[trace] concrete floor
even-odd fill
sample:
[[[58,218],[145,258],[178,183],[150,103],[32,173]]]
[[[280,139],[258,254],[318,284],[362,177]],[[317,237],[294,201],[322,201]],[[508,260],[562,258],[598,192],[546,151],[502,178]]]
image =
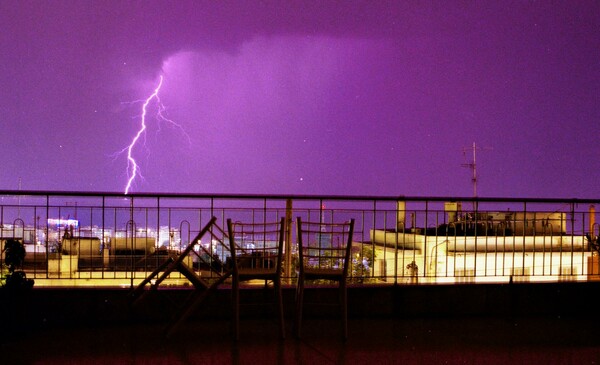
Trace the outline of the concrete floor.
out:
[[[277,335],[277,323],[269,319],[242,318],[240,342],[232,341],[229,320],[195,319],[182,325],[168,340],[162,336],[165,323],[129,323],[80,326],[75,325],[41,328],[31,331],[18,329],[16,337],[4,336],[0,349],[0,363],[6,364],[256,364],[512,364],[600,364],[600,339],[597,322],[582,318],[528,317],[518,318],[479,317],[405,318],[355,318],[350,320],[348,341],[342,340],[338,319],[306,319],[301,340],[294,338],[288,325],[288,337],[281,341]]]
[[[278,326],[271,311],[256,311],[242,307],[240,342],[233,342],[230,323],[231,295],[227,288],[218,291],[166,340],[162,334],[179,303],[189,296],[190,290],[163,290],[148,297],[133,312],[128,289],[38,288],[19,296],[0,290],[0,365],[25,364],[294,364],[486,364],[600,364],[600,319],[595,295],[600,289],[600,283],[558,283],[540,285],[526,284],[502,285],[370,286],[349,288],[349,339],[343,342],[339,320],[330,318],[336,312],[319,307],[306,307],[302,339],[295,339],[291,333],[291,320],[293,316],[293,287],[284,291],[288,336],[284,341],[278,338]],[[312,290],[312,299],[324,302],[337,292],[324,288]],[[249,289],[244,292],[247,300],[264,299],[264,290]]]

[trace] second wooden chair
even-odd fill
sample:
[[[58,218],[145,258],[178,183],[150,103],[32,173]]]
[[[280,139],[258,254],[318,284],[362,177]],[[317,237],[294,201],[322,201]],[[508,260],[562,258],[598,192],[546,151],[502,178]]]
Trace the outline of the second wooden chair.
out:
[[[350,265],[350,258],[354,225],[354,219],[344,223],[332,223],[303,221],[298,216],[297,221],[297,241],[299,257],[298,277],[296,295],[295,335],[300,338],[303,311],[305,282],[311,280],[323,280],[337,282],[339,286],[339,303],[342,325],[343,337],[347,339],[347,297],[346,282]]]
[[[228,233],[232,258],[232,290],[233,322],[235,339],[239,340],[240,304],[240,283],[252,280],[264,280],[266,286],[271,280],[274,289],[276,305],[278,309],[280,337],[285,338],[283,303],[281,285],[281,276],[285,221],[284,217],[278,222],[254,223],[234,222],[230,219],[227,219]]]

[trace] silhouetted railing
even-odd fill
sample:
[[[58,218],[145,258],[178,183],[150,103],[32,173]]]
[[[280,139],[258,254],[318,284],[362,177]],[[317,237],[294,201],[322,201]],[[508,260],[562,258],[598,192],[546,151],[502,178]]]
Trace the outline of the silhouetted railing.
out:
[[[298,196],[276,195],[141,194],[22,191],[0,191],[0,242],[15,238],[24,244],[27,252],[24,268],[28,276],[36,280],[36,285],[136,285],[169,258],[176,256],[190,244],[199,231],[213,216],[217,218],[216,225],[186,259],[187,264],[204,277],[210,278],[218,270],[224,270],[228,252],[223,228],[228,217],[234,221],[273,222],[285,216],[287,223],[284,277],[291,284],[296,274],[296,235],[293,221],[299,216],[310,221],[343,222],[354,218],[355,226],[350,281],[356,283],[432,283],[526,281],[595,280],[600,273],[597,252],[598,228],[594,206],[600,200],[437,197]],[[173,285],[185,285],[185,277],[174,275],[169,279]],[[4,253],[0,260],[4,264]]]

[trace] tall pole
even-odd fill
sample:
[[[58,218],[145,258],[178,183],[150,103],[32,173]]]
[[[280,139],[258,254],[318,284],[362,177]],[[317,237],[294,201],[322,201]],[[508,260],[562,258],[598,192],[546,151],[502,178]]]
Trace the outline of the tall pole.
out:
[[[473,142],[472,149],[472,162],[463,164],[460,166],[470,168],[472,171],[473,195],[475,199],[477,196],[477,182],[476,161],[476,152],[477,148],[475,142]],[[467,153],[466,152],[466,148],[463,148],[463,154]]]
[[[472,171],[473,194],[473,198],[477,198],[477,182],[476,161],[476,146],[475,142],[473,142],[472,149],[472,154],[473,154],[471,163],[470,163],[463,164],[460,166],[470,168]],[[477,202],[473,201],[473,210],[475,211],[477,210],[476,203]],[[466,148],[463,148],[463,154],[467,153],[466,152]]]
[[[472,167],[473,175],[472,179],[473,185],[473,197],[476,198],[477,196],[477,181],[476,162],[476,145],[474,141],[473,144],[472,148],[473,154],[473,160]]]
[[[471,148],[472,150],[472,162],[463,164],[460,166],[469,168],[472,170],[472,174],[473,194],[473,198],[477,198],[478,194],[477,189],[477,183],[478,179],[477,174],[477,170],[476,151],[482,147],[477,147],[474,141]],[[463,147],[463,155],[466,155],[467,148]],[[476,210],[476,202],[474,200],[473,206]],[[487,151],[493,148],[485,148]]]
[[[287,280],[290,280],[292,273],[292,240],[292,199],[286,199],[286,228],[285,251],[285,260],[284,275]]]
[[[595,223],[595,214],[596,212],[595,207],[594,205],[590,205],[589,208],[589,232],[591,237],[595,236],[594,235]]]
[[[18,199],[18,217],[16,218],[20,218],[20,209],[21,197],[20,193],[22,186],[22,179],[23,178],[19,177],[18,182],[18,188],[19,192]]]

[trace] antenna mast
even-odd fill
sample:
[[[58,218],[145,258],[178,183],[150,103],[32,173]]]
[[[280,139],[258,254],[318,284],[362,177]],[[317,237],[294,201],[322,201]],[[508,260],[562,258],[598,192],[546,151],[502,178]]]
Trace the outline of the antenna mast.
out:
[[[477,182],[476,161],[476,152],[477,148],[475,143],[474,141],[471,148],[472,150],[473,158],[471,163],[467,163],[460,165],[463,167],[471,168],[472,172],[473,194],[473,197],[477,197]],[[463,155],[466,154],[467,149],[465,146],[463,149]]]
[[[20,215],[21,197],[21,196],[20,192],[22,188],[22,179],[23,178],[19,177],[18,182],[18,188],[19,192],[18,201],[18,218],[22,217]]]
[[[463,164],[460,166],[470,168],[472,171],[472,180],[471,178],[473,185],[473,197],[475,198],[478,196],[477,191],[477,183],[478,179],[477,175],[476,152],[478,149],[482,149],[481,147],[477,147],[475,142],[474,141],[471,148],[472,152],[472,162]],[[463,155],[465,155],[468,149],[469,148],[465,147],[463,149]],[[493,148],[483,148],[487,150]],[[474,205],[475,207],[475,202]]]

